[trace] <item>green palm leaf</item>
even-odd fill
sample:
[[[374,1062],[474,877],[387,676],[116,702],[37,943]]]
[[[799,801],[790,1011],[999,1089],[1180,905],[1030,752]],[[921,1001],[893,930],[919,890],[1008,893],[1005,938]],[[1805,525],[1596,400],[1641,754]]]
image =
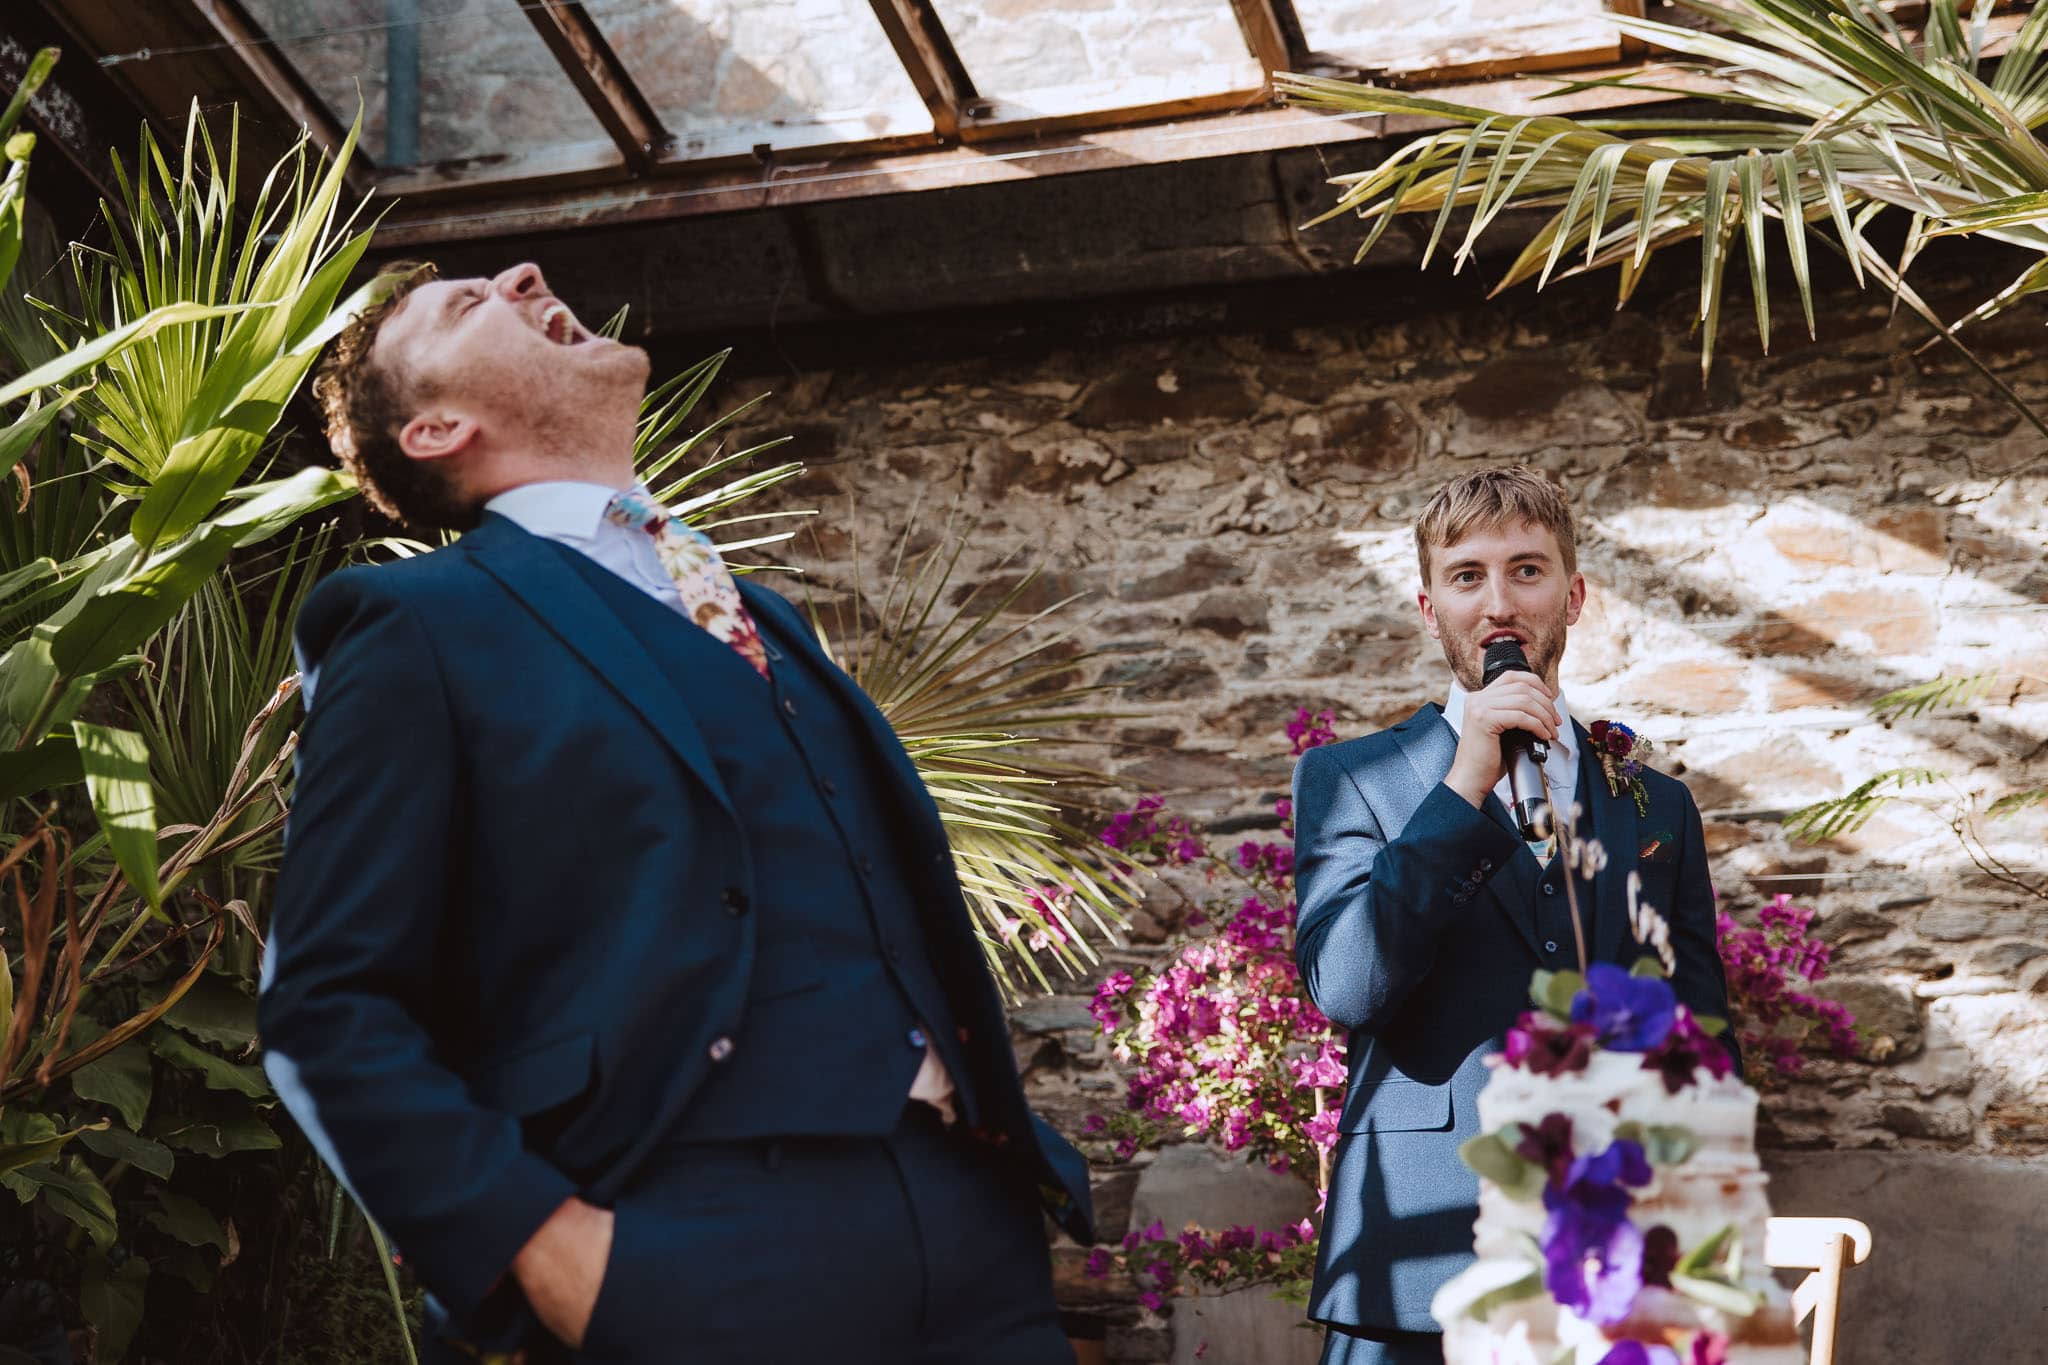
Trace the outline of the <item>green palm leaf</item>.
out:
[[[1283,74],[1275,82],[1287,99],[1310,108],[1431,118],[1451,126],[1409,141],[1371,170],[1333,178],[1338,200],[1314,222],[1351,212],[1367,225],[1361,260],[1398,213],[1432,216],[1425,266],[1458,209],[1471,215],[1455,261],[1461,266],[1508,207],[1553,210],[1504,272],[1496,290],[1615,266],[1625,302],[1653,253],[1701,236],[1699,319],[1704,366],[1711,366],[1729,250],[1740,230],[1760,339],[1769,346],[1769,260],[1780,239],[1810,332],[1813,322],[1810,246],[1817,240],[1846,258],[1860,286],[1869,273],[1946,339],[1954,332],[1903,284],[1919,247],[1929,237],[1975,233],[2048,257],[2048,153],[2032,131],[2048,119],[2048,20],[2037,6],[2014,35],[1994,74],[1986,69],[1988,5],[1976,4],[1966,22],[1955,0],[1931,0],[1924,36],[1913,42],[1879,6],[1858,0],[1757,0],[1737,10],[1697,0],[1674,1],[1714,25],[1708,31],[1624,16],[1619,27],[1674,59],[1636,74],[1558,83],[1561,92],[1602,86],[1680,94],[1741,110],[1741,118],[1576,119],[1554,116],[1510,117],[1494,110],[1322,77]],[[1863,236],[1871,218],[1896,209],[1908,214],[1907,251],[1883,270]],[[2048,285],[2048,270],[2030,268],[1964,319],[1980,318]],[[1991,381],[2044,432],[2048,425],[1994,376]]]

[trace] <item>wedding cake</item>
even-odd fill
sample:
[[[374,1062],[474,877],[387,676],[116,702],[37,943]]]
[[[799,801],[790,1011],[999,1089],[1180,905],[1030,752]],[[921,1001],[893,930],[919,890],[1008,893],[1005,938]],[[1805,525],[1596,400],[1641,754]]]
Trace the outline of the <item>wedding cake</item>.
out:
[[[1532,992],[1538,1005],[1511,1030],[1478,1102],[1481,1135],[1464,1145],[1463,1156],[1482,1179],[1473,1265],[1444,1286],[1431,1306],[1445,1333],[1446,1365],[1803,1365],[1805,1358],[1787,1297],[1761,1262],[1769,1210],[1753,1145],[1757,1095],[1736,1076],[1711,1022],[1695,1019],[1648,958],[1635,972],[1599,963],[1586,973],[1538,973]]]

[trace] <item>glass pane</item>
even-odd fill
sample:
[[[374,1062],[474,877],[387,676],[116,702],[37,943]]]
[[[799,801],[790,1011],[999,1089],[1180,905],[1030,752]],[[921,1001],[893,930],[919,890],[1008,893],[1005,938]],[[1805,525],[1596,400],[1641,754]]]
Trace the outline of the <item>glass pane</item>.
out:
[[[389,167],[528,152],[574,144],[590,144],[594,155],[613,145],[518,5],[504,0],[242,0],[251,15],[345,125],[354,115],[360,86],[365,126],[362,142],[378,165]],[[417,76],[392,70],[405,62],[409,37],[416,38]],[[394,73],[399,76],[398,109],[403,123],[394,139],[391,121]],[[416,122],[403,118],[408,104],[418,112]]]
[[[1296,0],[1295,7],[1310,48],[1344,57],[1370,69],[1391,71],[1458,70],[1549,55],[1584,55],[1594,59],[1617,48],[1618,32],[1603,0],[1437,0],[1422,5],[1412,0]]]
[[[694,158],[743,153],[762,143],[782,148],[931,131],[931,119],[867,0],[593,0],[588,11],[672,136],[681,155]]]
[[[1059,114],[1152,104],[1175,99],[1259,89],[1263,77],[1227,0],[937,0],[939,16],[978,92],[999,102],[999,114]]]

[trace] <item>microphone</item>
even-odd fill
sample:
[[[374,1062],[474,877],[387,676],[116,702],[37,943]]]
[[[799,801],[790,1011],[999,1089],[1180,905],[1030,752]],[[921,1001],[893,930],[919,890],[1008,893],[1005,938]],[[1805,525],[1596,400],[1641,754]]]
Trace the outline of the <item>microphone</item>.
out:
[[[1543,764],[1548,755],[1548,744],[1523,729],[1502,732],[1501,741],[1512,798],[1511,814],[1524,840],[1534,842],[1549,839],[1553,832],[1553,815],[1543,774]],[[1487,686],[1507,672],[1532,672],[1520,642],[1504,638],[1490,644],[1485,648],[1482,687]]]

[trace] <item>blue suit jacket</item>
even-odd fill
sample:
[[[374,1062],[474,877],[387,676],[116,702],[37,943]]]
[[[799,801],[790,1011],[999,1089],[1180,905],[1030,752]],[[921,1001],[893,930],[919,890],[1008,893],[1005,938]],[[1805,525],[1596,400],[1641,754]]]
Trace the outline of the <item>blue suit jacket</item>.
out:
[[[302,664],[318,673],[303,739],[260,1007],[267,1071],[301,1126],[399,1245],[458,1330],[472,1321],[517,1251],[560,1202],[574,1193],[606,1205],[672,1129],[711,1067],[713,1039],[739,1031],[754,956],[754,918],[726,910],[754,892],[742,828],[693,719],[689,680],[666,676],[558,548],[493,515],[451,547],[406,561],[335,573],[309,598],[296,625]],[[886,721],[846,675],[825,664],[871,730],[913,831],[919,909],[937,973],[950,991],[985,1117],[1038,1180],[1073,1235],[1089,1240],[1086,1163],[1025,1107],[999,999],[975,938],[937,811]],[[748,607],[824,658],[797,612],[775,593],[742,582]],[[789,1085],[803,1085],[801,1056],[788,1058]]]
[[[1533,913],[1542,872],[1495,797],[1478,810],[1445,785],[1458,740],[1432,703],[1388,731],[1306,752],[1295,769],[1297,959],[1318,1009],[1348,1032],[1349,1087],[1341,1117],[1309,1316],[1349,1327],[1438,1331],[1427,1307],[1437,1287],[1470,1262],[1478,1182],[1457,1156],[1458,1145],[1477,1133],[1476,1097],[1488,1074],[1482,1062],[1529,1003],[1530,978],[1539,967],[1569,965],[1542,951]],[[1702,1015],[1727,1016],[1700,816],[1683,783],[1647,770],[1648,814],[1640,817],[1630,794],[1610,795],[1581,728],[1579,802],[1610,859],[1594,884],[1590,958],[1628,965],[1645,953],[1630,935],[1624,881],[1632,868],[1642,875],[1642,898],[1664,914],[1672,930],[1678,995]]]

